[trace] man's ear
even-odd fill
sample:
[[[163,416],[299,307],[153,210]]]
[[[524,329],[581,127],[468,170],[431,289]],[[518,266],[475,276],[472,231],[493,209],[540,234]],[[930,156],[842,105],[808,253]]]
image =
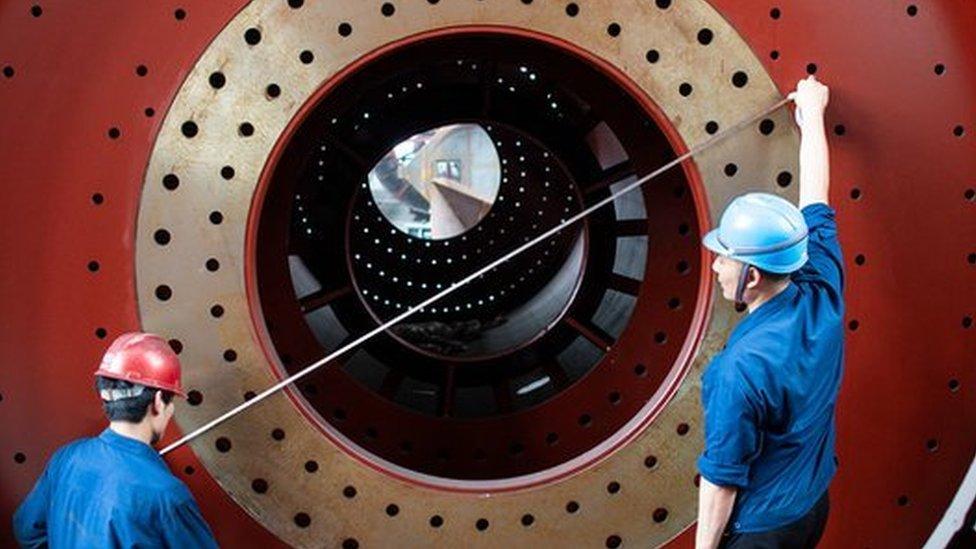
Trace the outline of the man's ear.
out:
[[[154,415],[160,415],[165,408],[165,403],[162,397],[162,391],[156,391],[154,394],[153,400],[150,406],[151,406],[150,412]]]
[[[752,289],[757,287],[761,279],[761,275],[758,269],[752,266],[745,267],[749,270],[748,279],[746,286],[747,288]]]

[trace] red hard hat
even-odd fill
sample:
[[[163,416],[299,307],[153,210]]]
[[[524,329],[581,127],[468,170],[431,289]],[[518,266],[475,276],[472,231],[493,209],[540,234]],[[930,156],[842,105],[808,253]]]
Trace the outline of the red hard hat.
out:
[[[150,387],[172,392],[185,398],[181,384],[181,366],[178,357],[164,339],[153,334],[133,332],[123,334],[116,338],[107,350],[95,375],[115,379],[123,380]]]

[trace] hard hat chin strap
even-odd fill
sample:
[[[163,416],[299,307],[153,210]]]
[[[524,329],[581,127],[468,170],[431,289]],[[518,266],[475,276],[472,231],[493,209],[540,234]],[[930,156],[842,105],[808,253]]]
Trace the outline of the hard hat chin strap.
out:
[[[745,303],[743,299],[744,298],[744,294],[749,277],[749,272],[751,267],[748,263],[744,263],[740,273],[734,298],[736,303]]]

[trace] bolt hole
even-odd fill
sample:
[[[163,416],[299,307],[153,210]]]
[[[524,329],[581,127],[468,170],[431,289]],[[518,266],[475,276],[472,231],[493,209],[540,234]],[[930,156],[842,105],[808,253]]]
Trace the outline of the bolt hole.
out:
[[[306,528],[310,525],[311,521],[310,517],[307,513],[301,512],[294,515],[294,521],[297,526],[301,528]]]
[[[621,32],[621,26],[617,23],[611,23],[607,28],[607,34],[612,37],[618,37]]]

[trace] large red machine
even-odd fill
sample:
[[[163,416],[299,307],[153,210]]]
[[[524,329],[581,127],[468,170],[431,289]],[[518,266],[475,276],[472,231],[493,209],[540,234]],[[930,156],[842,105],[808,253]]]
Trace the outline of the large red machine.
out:
[[[181,357],[188,400],[176,411],[180,430],[189,432],[565,218],[774,103],[810,73],[830,85],[831,190],[846,260],[847,339],[844,383],[837,412],[839,473],[831,488],[832,513],[823,544],[829,547],[916,547],[942,525],[934,544],[973,524],[973,497],[963,480],[976,452],[976,146],[976,40],[976,5],[969,2],[655,0],[597,1],[467,0],[186,2],[6,2],[0,5],[0,153],[3,332],[0,345],[0,543],[10,542],[9,518],[57,446],[104,426],[90,375],[109,342],[124,331],[160,333]],[[189,485],[222,546],[367,546],[606,546],[691,545],[697,492],[694,459],[701,448],[699,374],[741,315],[718,297],[699,241],[732,196],[754,189],[796,198],[798,134],[784,108],[527,252],[399,328],[388,331],[166,457],[174,472]],[[366,174],[399,140],[455,122],[480,124],[495,143],[504,168],[498,201],[470,233],[428,242],[390,228],[365,186]],[[460,326],[493,334],[483,345],[456,338]]]

